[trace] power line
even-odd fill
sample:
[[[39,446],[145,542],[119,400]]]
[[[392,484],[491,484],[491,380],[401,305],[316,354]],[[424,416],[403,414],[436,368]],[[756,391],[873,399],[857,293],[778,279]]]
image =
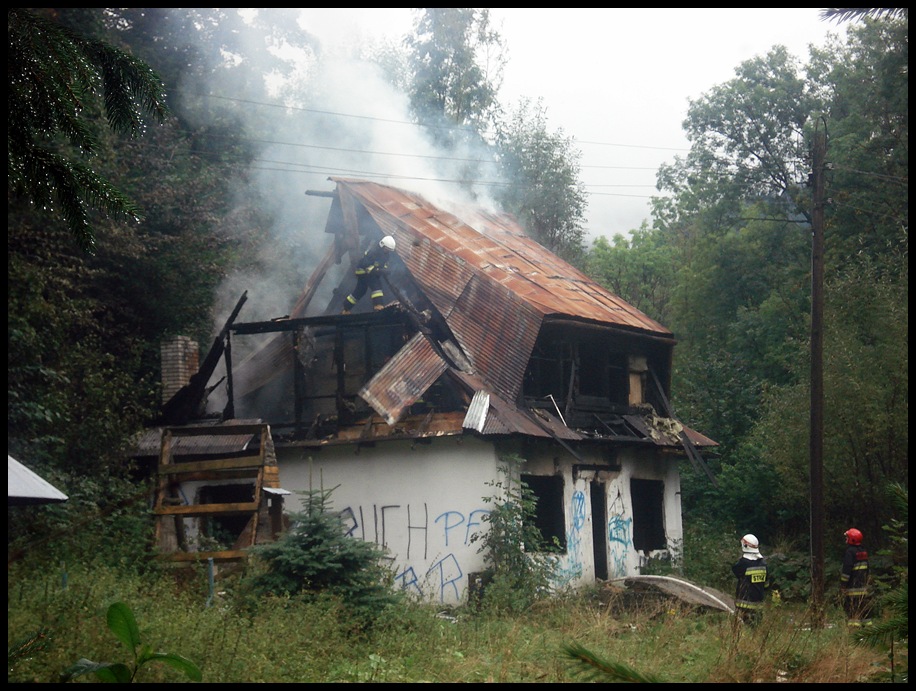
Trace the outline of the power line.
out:
[[[899,182],[903,184],[908,184],[908,176],[905,177],[889,175],[856,169],[838,164],[832,164],[832,169],[856,173],[862,175],[884,180],[895,182]]]
[[[451,161],[459,163],[489,164],[496,165],[497,161],[480,158],[464,158],[458,157],[390,152],[310,144],[246,137],[207,133],[198,136],[214,139],[220,139],[239,140],[252,143],[299,148],[312,149],[349,153],[423,159],[438,161]],[[615,166],[580,165],[580,169],[646,171],[657,172],[657,167]]]
[[[253,158],[251,164],[273,164],[279,167],[271,167],[267,165],[250,165],[249,169],[270,172],[286,172],[333,176],[351,175],[377,179],[382,178],[479,185],[485,187],[510,187],[514,183],[496,180],[471,180],[452,178],[438,178],[372,171],[334,166],[325,166],[309,163],[261,158]],[[655,185],[645,184],[599,184],[591,185],[582,183],[590,195],[644,198],[649,199],[656,195],[617,194],[605,192],[590,191],[594,188],[655,188]],[[151,149],[165,149],[158,145],[135,141],[134,146]],[[435,160],[455,160],[475,163],[475,159],[454,159],[446,157],[423,156]],[[357,153],[367,153],[361,150],[336,149],[342,151]],[[193,154],[189,149],[179,153],[189,156]],[[174,154],[176,150],[169,148],[169,153]],[[309,145],[289,144],[293,146],[311,146]],[[207,156],[204,152],[196,155]],[[403,154],[389,154],[393,156],[398,156]],[[264,142],[268,140],[252,140]],[[316,147],[320,148],[334,148],[332,147]]]
[[[629,148],[653,150],[676,151],[688,152],[691,150],[680,147],[663,147],[615,143],[579,140],[575,139],[573,140],[578,144],[584,144],[604,146],[609,146],[625,148]]]
[[[295,106],[263,102],[211,94],[211,98],[234,102],[243,103],[287,110],[294,110],[316,114],[359,119],[418,127],[422,127],[477,134],[472,128],[459,126],[435,125],[425,123],[360,115]],[[664,147],[581,140],[573,139],[576,144],[582,144],[626,148],[668,151],[682,151],[686,152],[690,150],[682,147]]]
[[[381,173],[349,169],[331,168],[324,168],[320,170],[311,170],[291,168],[275,168],[263,166],[250,166],[251,170],[270,172],[294,173],[327,177],[354,175],[369,179],[388,179],[446,183],[458,185],[463,184],[470,184],[481,187],[530,187],[530,185],[520,185],[516,183],[498,181],[464,180],[449,178],[440,178],[424,176],[415,176],[393,173]],[[602,192],[588,192],[588,194],[596,196],[622,197],[646,199],[650,199],[661,195],[643,195]],[[301,166],[301,168],[316,168],[313,166]]]

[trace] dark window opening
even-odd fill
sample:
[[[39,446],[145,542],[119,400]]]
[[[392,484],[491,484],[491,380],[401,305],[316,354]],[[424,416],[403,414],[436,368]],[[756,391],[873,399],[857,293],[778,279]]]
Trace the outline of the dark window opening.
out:
[[[558,545],[562,551],[566,552],[565,515],[563,501],[563,476],[549,476],[521,475],[521,481],[527,486],[536,502],[534,521],[535,526],[539,529],[545,545]]]
[[[526,370],[523,393],[530,405],[552,409],[557,408],[565,414],[574,409],[600,411],[615,406],[627,406],[629,402],[629,371],[628,356],[622,351],[621,344],[601,338],[561,335],[550,332],[541,335],[536,344]]]
[[[668,548],[665,537],[663,504],[664,490],[664,483],[660,481],[631,479],[631,491],[634,521],[633,526],[633,543],[636,550],[647,552],[651,550],[659,550]]]
[[[609,403],[624,405],[628,404],[628,361],[625,355],[611,351],[607,343],[595,340],[579,343],[578,354],[579,371],[578,378],[578,395],[604,399]]]
[[[609,575],[607,549],[608,542],[606,486],[603,482],[590,481],[590,492],[595,575],[597,579],[607,580]]]
[[[539,339],[529,361],[524,383],[524,395],[529,398],[540,399],[546,399],[551,395],[557,404],[563,406],[566,398],[573,364],[573,356],[571,348],[568,343],[558,340]]]
[[[202,542],[207,549],[219,550],[232,549],[248,525],[251,518],[251,513],[243,513],[212,516],[204,516],[199,519],[199,530]],[[254,484],[236,484],[232,485],[203,486],[199,489],[199,504],[216,504],[249,503],[254,501]]]

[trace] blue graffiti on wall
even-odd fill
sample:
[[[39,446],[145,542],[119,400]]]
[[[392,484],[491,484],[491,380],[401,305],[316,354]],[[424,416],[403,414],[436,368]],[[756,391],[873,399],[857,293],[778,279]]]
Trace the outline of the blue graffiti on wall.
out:
[[[490,512],[482,509],[472,510],[466,519],[462,512],[454,511],[448,511],[441,514],[434,520],[435,524],[444,521],[443,526],[445,541],[445,545],[449,547],[449,535],[455,529],[465,525],[463,539],[463,544],[468,545],[472,536],[472,529],[481,525],[481,521],[477,518]]]
[[[454,599],[460,599],[461,595],[461,589],[458,584],[461,582],[464,574],[457,560],[452,553],[432,565],[428,571],[427,576],[438,577],[439,601],[444,603],[445,599],[446,589],[450,588]]]
[[[415,569],[412,567],[407,567],[395,576],[395,581],[398,583],[401,590],[409,590],[415,592],[418,596],[423,594]]]
[[[610,575],[616,577],[626,576],[627,568],[627,560],[632,543],[632,519],[618,515],[610,518],[608,525],[608,532],[610,544],[609,567]]]
[[[584,570],[582,559],[582,528],[586,525],[587,515],[585,496],[581,490],[577,490],[573,494],[571,501],[571,527],[567,534],[567,554],[558,567],[554,575],[556,584],[560,586],[566,585],[575,580],[582,577]]]
[[[396,532],[396,523],[403,519],[406,507],[406,522],[402,525],[406,530],[407,541],[406,552],[399,560],[409,561],[418,559],[427,560],[430,546],[429,511],[425,502],[419,511],[410,505],[403,507],[399,505],[372,505],[371,510],[371,519],[369,527],[364,517],[364,507],[347,507],[339,512],[346,534],[351,537],[371,541],[384,547]],[[459,541],[463,545],[470,545],[475,531],[483,525],[482,518],[490,512],[486,509],[474,509],[467,514],[452,510],[442,512],[432,522],[441,527],[441,538],[445,548]],[[449,592],[458,600],[461,596],[464,573],[457,556],[451,553],[428,566],[426,582],[438,592],[440,601],[444,601]],[[395,577],[401,588],[422,594],[423,586],[413,566],[405,566]],[[417,550],[418,541],[422,557],[412,557]],[[367,526],[373,534],[367,537]]]
[[[587,515],[586,510],[585,495],[581,490],[577,490],[573,494],[571,502],[573,525],[573,531],[579,533],[586,523]]]

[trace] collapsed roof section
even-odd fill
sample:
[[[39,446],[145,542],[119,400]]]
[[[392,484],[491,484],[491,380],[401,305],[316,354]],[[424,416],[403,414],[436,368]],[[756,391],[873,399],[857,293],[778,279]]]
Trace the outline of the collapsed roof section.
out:
[[[272,338],[233,370],[226,347],[230,386],[237,385],[236,399],[248,401],[247,417],[272,418],[251,404],[269,389],[271,401],[296,399],[288,411],[295,419],[293,438],[305,444],[363,441],[405,433],[415,437],[472,430],[483,435],[516,434],[553,438],[564,443],[598,439],[666,446],[712,446],[716,443],[674,421],[667,398],[674,341],[672,332],[529,238],[513,216],[474,209],[447,212],[414,193],[364,180],[332,178],[337,191],[309,193],[333,198],[325,229],[334,239],[288,319],[226,326],[233,336],[272,332]],[[362,256],[363,248],[385,234],[397,239],[396,257],[386,279],[398,302],[379,312],[337,314],[352,271],[321,315],[308,307],[330,265],[348,258],[351,266]]]
[[[671,332],[529,238],[512,216],[469,209],[460,217],[436,207],[412,193],[366,181],[334,178],[345,219],[359,217],[358,209],[365,209],[383,233],[394,236],[398,244],[398,254],[412,278],[448,325],[462,352],[467,356],[476,372],[502,397],[513,402],[521,392],[523,376],[540,330],[546,321],[568,319],[658,338],[674,345]],[[352,238],[352,228],[343,230],[346,237]]]

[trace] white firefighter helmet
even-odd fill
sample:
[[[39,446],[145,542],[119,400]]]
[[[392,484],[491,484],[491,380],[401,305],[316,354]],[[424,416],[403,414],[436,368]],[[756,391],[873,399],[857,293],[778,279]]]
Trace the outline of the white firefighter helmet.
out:
[[[741,541],[742,551],[748,554],[759,554],[759,542],[756,536],[752,534],[747,534],[742,537]]]
[[[391,235],[387,235],[382,237],[379,243],[379,246],[389,251],[394,251],[396,246],[395,239]]]

